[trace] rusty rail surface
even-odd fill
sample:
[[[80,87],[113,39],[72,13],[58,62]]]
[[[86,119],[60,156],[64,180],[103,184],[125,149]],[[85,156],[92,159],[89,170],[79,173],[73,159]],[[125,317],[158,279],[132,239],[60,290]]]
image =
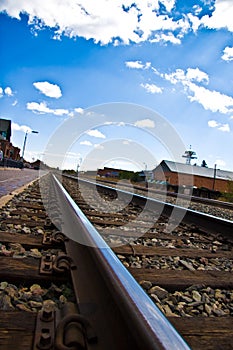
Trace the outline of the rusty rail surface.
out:
[[[72,278],[77,295],[81,313],[86,317],[95,331],[97,339],[94,349],[162,349],[190,349],[186,343],[167,319],[151,300],[107,245],[61,184],[53,174],[52,183],[54,187],[52,199],[53,207],[49,217],[56,213],[56,225],[60,225],[61,231],[70,239],[66,244],[67,254],[71,257],[77,269],[71,269]],[[52,206],[48,204],[48,208]]]

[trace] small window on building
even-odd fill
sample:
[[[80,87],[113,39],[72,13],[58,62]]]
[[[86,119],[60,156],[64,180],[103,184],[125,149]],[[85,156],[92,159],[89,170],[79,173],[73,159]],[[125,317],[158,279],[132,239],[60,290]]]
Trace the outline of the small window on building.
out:
[[[2,137],[1,138],[6,140],[7,134],[5,131],[1,131],[0,134]]]

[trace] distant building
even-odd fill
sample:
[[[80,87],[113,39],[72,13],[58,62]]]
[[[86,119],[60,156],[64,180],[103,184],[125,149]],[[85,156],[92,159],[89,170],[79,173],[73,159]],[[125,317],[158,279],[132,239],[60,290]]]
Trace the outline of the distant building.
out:
[[[35,161],[30,163],[30,167],[34,168],[34,169],[38,170],[42,167],[40,166],[45,167],[43,163],[44,162],[42,162],[38,159]]]
[[[3,140],[10,141],[11,133],[11,121],[9,120],[4,119],[0,119],[0,140]]]
[[[3,152],[3,158],[15,161],[18,161],[20,158],[20,150],[18,147],[12,146],[14,145],[10,142],[11,134],[11,121],[9,120],[4,119],[0,119],[0,147]]]
[[[166,181],[168,184],[177,186],[178,185],[185,186],[189,187],[191,185],[198,188],[206,188],[212,190],[223,192],[227,192],[229,189],[229,181],[233,181],[233,172],[210,168],[170,161],[164,160],[153,170],[154,181]]]
[[[127,180],[126,179],[133,181],[131,182],[140,182],[145,181],[146,177],[146,176],[144,171],[136,172],[129,170],[118,169],[114,168],[105,167],[102,169],[98,169],[97,174],[97,176],[105,177],[108,178],[123,179]]]
[[[105,167],[102,169],[98,169],[97,174],[98,175],[104,177],[118,178],[119,177],[119,173],[123,170],[113,168]]]

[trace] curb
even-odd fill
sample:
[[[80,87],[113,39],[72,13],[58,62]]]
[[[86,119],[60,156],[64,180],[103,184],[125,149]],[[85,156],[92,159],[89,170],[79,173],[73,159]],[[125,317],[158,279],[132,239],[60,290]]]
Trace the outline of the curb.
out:
[[[22,186],[23,187],[18,188],[10,193],[11,194],[8,194],[0,198],[0,209],[4,206],[16,195],[22,192],[28,187],[33,184],[33,183],[39,179],[39,177],[35,179],[29,183]]]

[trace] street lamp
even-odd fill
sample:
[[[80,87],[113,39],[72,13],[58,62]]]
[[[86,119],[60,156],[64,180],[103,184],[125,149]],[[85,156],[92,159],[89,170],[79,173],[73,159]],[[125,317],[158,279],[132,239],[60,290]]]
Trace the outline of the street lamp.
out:
[[[147,178],[147,165],[144,161],[143,163],[145,166],[144,174],[145,176],[145,181]]]
[[[78,160],[77,169],[76,174],[77,172],[77,178],[79,174],[79,169],[81,165],[82,160],[81,156]]]
[[[32,131],[27,130],[25,134],[24,142],[22,152],[22,158],[21,156],[22,161],[23,161],[26,144],[27,138],[28,133],[33,133],[37,134],[40,132],[36,131],[32,130]]]

